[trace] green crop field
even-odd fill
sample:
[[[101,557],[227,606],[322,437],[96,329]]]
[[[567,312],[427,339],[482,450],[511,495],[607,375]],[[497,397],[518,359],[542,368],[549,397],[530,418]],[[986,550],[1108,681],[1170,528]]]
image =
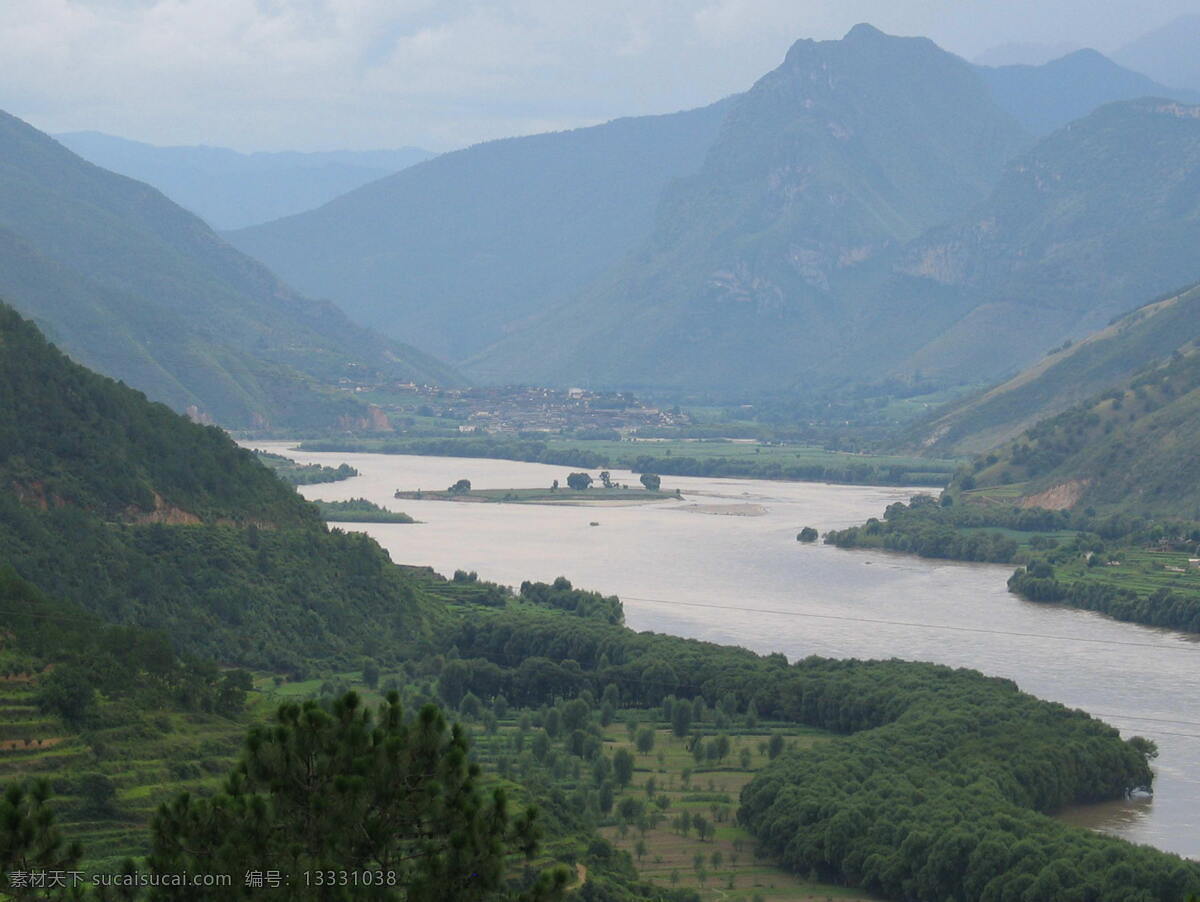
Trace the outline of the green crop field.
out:
[[[1117,552],[1119,563],[1089,567],[1081,560],[1056,567],[1055,576],[1060,582],[1069,584],[1080,582],[1100,583],[1131,590],[1141,595],[1148,595],[1158,590],[1163,589],[1194,595],[1200,594],[1200,567],[1189,563],[1190,554],[1178,552],[1165,552],[1136,549],[1122,549]]]

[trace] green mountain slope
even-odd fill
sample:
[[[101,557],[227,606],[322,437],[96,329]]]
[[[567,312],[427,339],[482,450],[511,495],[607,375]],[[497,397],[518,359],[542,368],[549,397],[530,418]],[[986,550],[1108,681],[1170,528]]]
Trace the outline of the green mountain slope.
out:
[[[880,295],[890,303],[922,297],[948,296],[966,313],[955,323],[910,357],[905,368],[963,378],[996,375],[1033,362],[1050,347],[1096,330],[1130,307],[1130,300],[1173,290],[1200,278],[1200,263],[1193,252],[1200,241],[1200,109],[1165,100],[1148,99],[1108,105],[1046,138],[1010,164],[991,198],[954,225],[932,231],[907,247],[894,267],[896,274]]]
[[[978,66],[978,70],[988,87],[994,100],[1033,134],[1046,135],[1110,102],[1148,97],[1167,97],[1186,103],[1200,102],[1200,93],[1164,85],[1147,76],[1123,67],[1095,50],[1082,49],[1041,65]]]
[[[1051,508],[1091,508],[1200,519],[1200,344],[1194,339],[1173,354],[1168,363],[1150,367],[1120,387],[1041,422],[981,460],[970,487],[981,491],[1002,484],[1022,483],[1023,505]]]
[[[922,424],[913,434],[914,441],[930,452],[964,454],[983,452],[1012,438],[1037,422],[1088,399],[1107,388],[1123,384],[1146,367],[1166,359],[1200,337],[1200,286],[1144,306],[1080,341],[1055,351],[1018,375],[981,394],[955,404],[931,422]]]
[[[75,132],[53,136],[61,143],[91,163],[151,185],[183,207],[198,215],[216,229],[237,229],[313,209],[346,192],[435,156],[432,152],[413,147],[392,150],[364,151],[242,153],[224,148],[204,146],[156,146],[96,132]]]
[[[861,24],[840,41],[797,41],[782,64],[736,101],[700,173],[671,187],[660,208],[658,230],[650,243],[627,263],[614,269],[572,303],[484,353],[470,364],[474,373],[501,380],[521,375],[538,381],[760,388],[813,379],[843,378],[868,366],[878,367],[890,347],[917,347],[952,323],[962,311],[929,303],[930,298],[903,298],[881,310],[870,301],[860,273],[931,227],[955,219],[987,196],[1005,161],[1027,141],[1017,123],[996,106],[974,68],[923,38],[894,38]]]
[[[576,289],[631,250],[652,231],[658,197],[667,182],[697,170],[722,121],[727,104],[718,103],[702,109],[668,115],[622,119],[591,128],[489,142],[444,155],[357,190],[311,212],[226,235],[237,247],[261,260],[308,293],[335,299],[351,316],[390,335],[400,335],[445,358],[460,361],[501,337],[519,322]]]
[[[298,297],[260,265],[229,247],[198,219],[147,186],[86,163],[53,140],[11,116],[0,114],[0,291],[22,313],[35,319],[63,348],[84,363],[131,384],[180,411],[192,405],[228,426],[329,424],[362,411],[356,400],[328,393],[323,387],[363,373],[429,381],[453,380],[453,372],[424,355],[351,324],[333,305]]]
[[[316,510],[218,429],[194,424],[131,389],[75,365],[43,339],[31,324],[0,304],[0,562],[49,595],[84,609],[105,621],[161,630],[183,651],[212,660],[302,672],[313,661],[353,662],[375,649],[401,649],[422,637],[434,613],[420,591],[369,537],[327,532]]]

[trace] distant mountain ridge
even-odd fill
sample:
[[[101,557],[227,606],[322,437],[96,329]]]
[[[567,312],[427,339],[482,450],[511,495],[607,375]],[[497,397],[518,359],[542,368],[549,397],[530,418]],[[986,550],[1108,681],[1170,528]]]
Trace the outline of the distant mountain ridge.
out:
[[[1181,16],[1136,38],[1113,53],[1113,58],[1121,64],[1143,72],[1165,84],[1200,92],[1200,55],[1197,51],[1200,46],[1200,13]]]
[[[931,227],[961,215],[985,198],[1007,159],[1029,142],[1016,122],[993,103],[975,68],[923,38],[895,38],[860,24],[839,41],[797,41],[782,64],[735,101],[701,172],[672,186],[660,206],[658,232],[639,255],[609,273],[570,304],[471,361],[471,372],[500,381],[528,373],[537,381],[748,389],[782,387],[814,379],[843,380],[898,336],[879,332],[880,317],[862,302],[861,274]],[[894,308],[884,313],[909,333],[910,346],[948,324],[938,312]],[[571,329],[571,322],[588,322],[587,329]]]
[[[991,197],[956,223],[935,229],[904,248],[881,295],[887,299],[946,296],[963,314],[944,332],[911,355],[905,366],[954,378],[1002,374],[1033,362],[1051,347],[1099,328],[1143,299],[1200,280],[1200,261],[1194,254],[1200,243],[1200,108],[1165,99],[1148,99],[1110,104],[1056,132],[1010,163]]]
[[[658,198],[671,180],[697,170],[723,119],[727,101],[706,108],[666,115],[620,119],[590,128],[493,141],[446,154],[349,193],[314,211],[225,235],[234,245],[279,271],[310,294],[334,298],[355,319],[391,335],[400,335],[444,359],[461,360],[473,355],[561,297],[572,293],[636,247],[652,231]]]
[[[436,156],[433,152],[413,147],[377,151],[273,152],[243,153],[215,146],[158,146],[92,131],[57,134],[55,139],[86,160],[114,172],[148,183],[218,230],[238,229],[312,209],[350,190]]]
[[[860,24],[839,41],[798,41],[781,67],[715,108],[468,148],[359,189],[319,210],[231,234],[230,239],[312,293],[337,298],[357,317],[390,334],[407,335],[461,364],[479,381],[741,392],[791,390],[897,378],[979,382],[1011,374],[1066,338],[1083,336],[1138,299],[1200,278],[1191,256],[1192,143],[1184,91],[1169,89],[1086,49],[1038,67],[975,67],[922,38],[897,38]],[[612,179],[617,166],[636,170],[648,147],[666,148],[668,125],[689,153],[659,152],[655,179]],[[1133,152],[1147,155],[1141,170],[1129,160]],[[1166,96],[1138,105],[1147,90]]]
[[[996,102],[1035,135],[1045,135],[1089,114],[1100,106],[1111,102],[1149,97],[1165,97],[1188,103],[1200,103],[1200,92],[1164,85],[1147,76],[1123,67],[1094,49],[1081,49],[1040,65],[979,66],[978,69]]]
[[[366,406],[347,394],[327,391],[340,380],[379,375],[421,381],[454,381],[454,371],[425,355],[354,325],[330,303],[309,300],[293,292],[265,268],[230,247],[197,218],[172,203],[153,188],[87,163],[47,136],[10,115],[0,114],[0,294],[80,362],[120,379],[180,411],[192,406],[226,426],[330,426],[362,417]]]

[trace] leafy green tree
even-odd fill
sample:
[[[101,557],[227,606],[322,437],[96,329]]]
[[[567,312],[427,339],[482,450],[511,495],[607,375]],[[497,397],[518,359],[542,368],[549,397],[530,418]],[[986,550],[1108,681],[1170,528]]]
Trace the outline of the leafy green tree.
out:
[[[569,488],[579,491],[585,490],[592,484],[593,480],[589,474],[582,472],[573,472],[568,475],[567,482]]]
[[[563,728],[567,730],[577,730],[586,726],[591,716],[591,707],[586,701],[580,698],[576,698],[562,706],[561,716]]]
[[[639,480],[644,487],[649,491],[659,491],[661,486],[661,479],[658,475],[650,473],[644,473],[640,475]]]
[[[379,666],[373,660],[368,660],[363,664],[362,671],[362,678],[363,682],[368,688],[373,689],[378,687],[380,676]]]
[[[681,702],[677,702],[672,709],[671,721],[673,734],[678,738],[683,738],[689,736],[693,713],[693,709],[691,705]]]
[[[470,492],[472,487],[470,480],[464,478],[457,481],[447,489],[447,493],[454,495],[466,494]]]
[[[86,774],[81,777],[78,784],[78,791],[88,815],[97,818],[110,818],[116,813],[113,804],[116,794],[116,786],[109,777],[101,773],[96,772]]]
[[[612,763],[614,776],[619,786],[623,788],[629,785],[633,777],[635,762],[632,754],[626,748],[620,748],[613,756]]]
[[[449,727],[439,709],[428,705],[406,723],[395,693],[372,715],[352,692],[324,707],[313,701],[279,708],[273,726],[252,729],[242,758],[219,795],[206,801],[184,794],[160,808],[153,822],[153,847],[148,862],[152,874],[215,872],[238,874],[263,867],[264,862],[294,875],[323,870],[395,873],[396,888],[372,897],[430,901],[447,899],[486,900],[505,898],[506,856],[517,851],[531,859],[538,847],[537,809],[529,808],[512,817],[503,789],[485,796],[478,787],[479,767],[469,762],[466,736],[458,726]],[[171,888],[171,900],[200,900],[251,897],[254,888]],[[546,874],[526,895],[541,900],[561,897],[567,878],[565,873]],[[296,885],[289,888],[289,899],[332,899],[329,887]],[[340,893],[337,898],[365,898]]]
[[[812,527],[803,527],[797,535],[797,542],[810,543],[814,542],[818,539],[819,535],[818,531]]]
[[[773,760],[779,756],[784,749],[785,742],[782,734],[775,732],[769,737],[767,748],[769,758]]]
[[[653,750],[655,742],[655,733],[653,729],[649,728],[643,728],[638,733],[636,739],[636,747],[639,753],[644,754],[648,754]]]
[[[614,803],[614,789],[610,782],[606,781],[599,787],[598,800],[598,805],[601,812],[607,815],[612,811]]]
[[[40,680],[37,698],[39,707],[44,711],[57,714],[70,724],[77,726],[85,722],[95,708],[95,679],[88,670],[76,664],[67,663],[57,667],[48,675]]]
[[[613,484],[610,472],[606,470],[600,472],[599,477],[604,488],[609,489],[613,487]]]

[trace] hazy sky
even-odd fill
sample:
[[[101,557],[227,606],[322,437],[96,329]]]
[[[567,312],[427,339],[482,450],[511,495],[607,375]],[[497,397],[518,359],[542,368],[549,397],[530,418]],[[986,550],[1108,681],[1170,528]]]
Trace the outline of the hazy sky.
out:
[[[896,34],[924,34],[968,58],[1004,42],[1072,43],[1109,51],[1181,14],[1200,12],[1198,0],[338,0],[1,0],[0,47],[6,64],[0,107],[47,131],[94,129],[157,143],[210,143],[246,150],[366,148],[414,144],[440,150],[488,138],[589,124],[622,115],[664,112],[703,104],[747,87],[781,60],[788,46],[799,37],[836,38],[861,20]]]

